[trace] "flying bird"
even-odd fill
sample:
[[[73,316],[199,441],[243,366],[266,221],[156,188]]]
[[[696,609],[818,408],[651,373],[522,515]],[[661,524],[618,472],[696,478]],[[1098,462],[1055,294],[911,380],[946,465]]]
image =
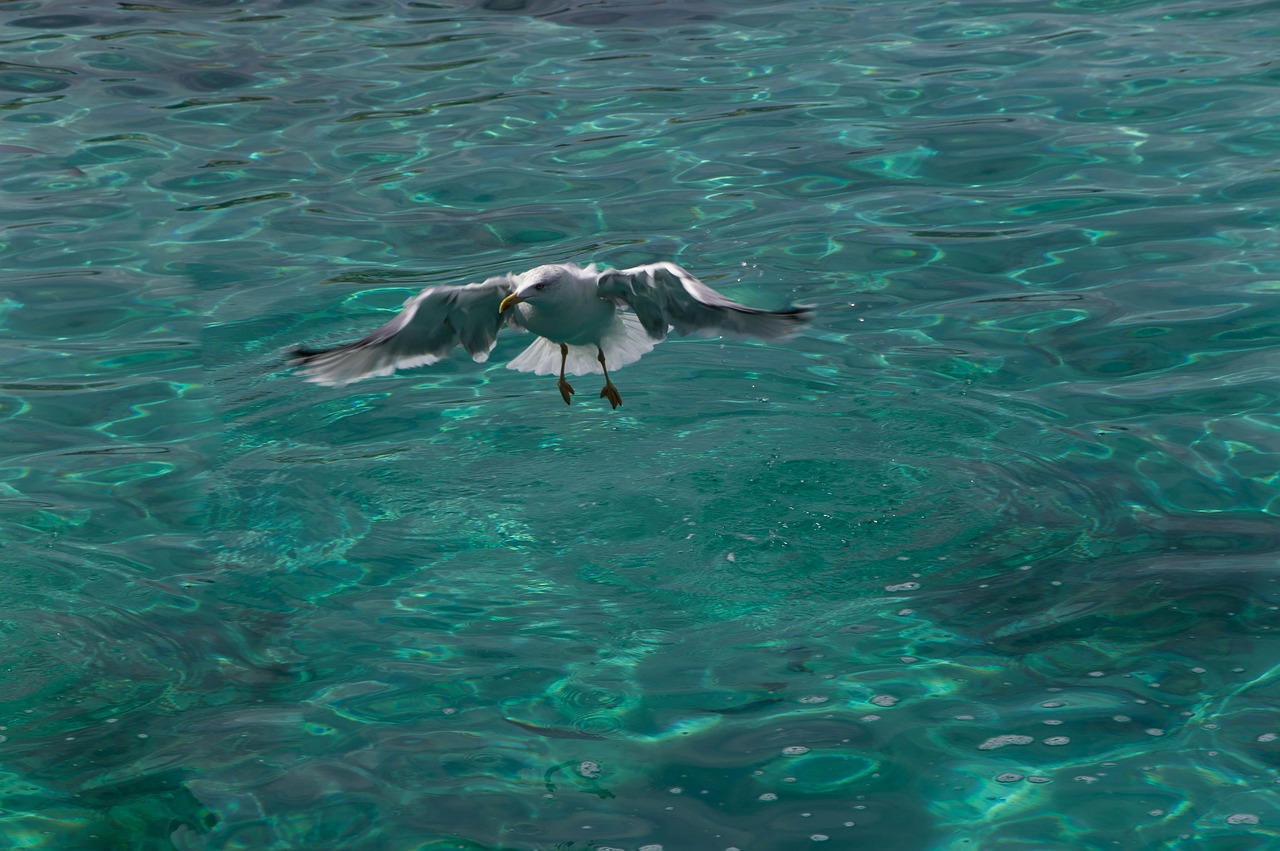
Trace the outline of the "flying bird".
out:
[[[624,269],[605,269],[568,263],[539,266],[521,274],[505,274],[467,285],[428,287],[406,301],[400,313],[382,327],[354,343],[330,349],[296,349],[289,363],[300,367],[307,381],[331,387],[435,362],[447,357],[454,346],[461,345],[476,363],[486,361],[504,324],[536,334],[533,343],[508,364],[508,368],[540,375],[559,373],[558,388],[567,405],[575,392],[565,376],[603,373],[605,381],[601,394],[616,410],[622,399],[608,372],[636,361],[672,330],[681,335],[728,336],[774,340],[789,338],[813,317],[812,308],[801,306],[771,312],[736,303],[706,285],[675,263],[663,262]]]

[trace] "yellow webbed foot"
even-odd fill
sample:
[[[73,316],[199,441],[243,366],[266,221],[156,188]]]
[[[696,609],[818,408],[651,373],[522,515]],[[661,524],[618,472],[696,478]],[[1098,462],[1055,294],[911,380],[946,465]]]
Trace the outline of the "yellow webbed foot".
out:
[[[610,381],[605,384],[599,396],[608,399],[613,409],[615,409],[621,404],[621,397],[615,385]]]

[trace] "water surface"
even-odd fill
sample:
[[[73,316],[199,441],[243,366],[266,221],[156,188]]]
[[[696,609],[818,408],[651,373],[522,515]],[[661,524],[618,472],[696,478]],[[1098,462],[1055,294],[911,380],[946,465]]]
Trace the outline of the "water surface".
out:
[[[1277,373],[1280,196],[1275,4],[1071,0],[1007,3],[309,2],[96,4],[31,0],[0,9],[0,278],[4,670],[0,694],[0,834],[12,848],[431,851],[913,849],[1268,849],[1280,842],[1277,646]],[[584,380],[567,408],[550,380],[503,369],[525,342],[506,336],[485,366],[465,359],[334,390],[302,383],[281,364],[289,346],[346,341],[374,327],[415,290],[565,260],[622,266],[672,259],[732,297],[767,308],[798,301],[819,309],[812,331],[784,345],[673,339],[615,376],[625,404],[611,412]]]

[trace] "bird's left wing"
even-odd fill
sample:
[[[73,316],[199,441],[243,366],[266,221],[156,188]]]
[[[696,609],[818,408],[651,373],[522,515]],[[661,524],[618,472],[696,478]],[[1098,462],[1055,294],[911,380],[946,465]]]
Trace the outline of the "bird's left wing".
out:
[[[495,343],[498,332],[507,318],[498,310],[502,300],[516,289],[516,276],[503,275],[468,285],[431,287],[410,298],[396,317],[366,337],[344,346],[323,350],[297,349],[291,353],[290,364],[301,367],[307,381],[323,385],[343,385],[368,377],[388,375],[400,369],[433,363],[447,356],[453,347],[460,344],[478,363],[486,360]]]
[[[662,339],[671,327],[679,334],[724,335],[771,340],[785,339],[795,334],[812,318],[813,310],[803,306],[771,311],[749,307],[733,301],[704,284],[678,265],[666,262],[618,270],[607,270],[600,275],[598,290],[600,297],[625,303],[633,310],[651,337]]]

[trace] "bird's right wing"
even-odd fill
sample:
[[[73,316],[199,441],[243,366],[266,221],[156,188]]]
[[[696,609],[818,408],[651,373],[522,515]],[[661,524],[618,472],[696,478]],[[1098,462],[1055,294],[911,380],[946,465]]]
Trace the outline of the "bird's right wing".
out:
[[[453,347],[460,344],[478,363],[486,360],[507,317],[500,312],[500,303],[516,289],[517,277],[507,274],[468,285],[430,287],[407,300],[402,311],[390,321],[364,338],[344,346],[321,350],[297,349],[291,353],[290,364],[301,367],[307,381],[327,386],[342,385],[369,377],[389,375],[400,369],[434,363],[447,356]]]
[[[680,266],[668,261],[619,270],[610,268],[599,275],[598,292],[601,297],[623,303],[635,313],[651,337],[662,340],[670,326],[679,334],[722,335],[769,340],[786,339],[801,330],[813,317],[813,309],[802,306],[773,311],[754,308],[735,302],[706,285]]]

